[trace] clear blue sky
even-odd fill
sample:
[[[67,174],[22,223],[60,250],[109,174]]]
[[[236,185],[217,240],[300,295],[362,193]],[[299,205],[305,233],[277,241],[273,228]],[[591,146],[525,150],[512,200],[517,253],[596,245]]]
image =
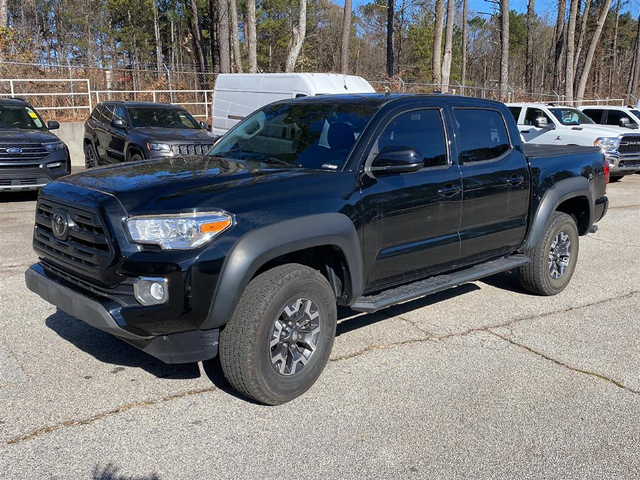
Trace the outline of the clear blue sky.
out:
[[[555,21],[557,9],[557,0],[536,0],[536,12],[542,16],[547,16]],[[492,4],[482,0],[469,0],[469,7],[471,12],[489,12],[492,8]],[[622,11],[631,11],[636,17],[640,11],[640,0],[626,0]],[[525,12],[527,8],[528,0],[510,0],[510,9],[521,12]],[[365,4],[372,0],[352,0],[354,7]],[[332,0],[337,4],[344,5],[344,0]],[[616,0],[611,3],[615,5]]]

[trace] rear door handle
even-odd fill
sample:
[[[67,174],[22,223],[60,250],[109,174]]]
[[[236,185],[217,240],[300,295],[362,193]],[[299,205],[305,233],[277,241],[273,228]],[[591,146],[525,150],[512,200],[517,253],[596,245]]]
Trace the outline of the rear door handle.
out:
[[[449,197],[451,197],[455,195],[461,191],[461,188],[452,184],[447,184],[442,188],[438,190],[438,194],[442,196]]]
[[[524,181],[525,180],[523,176],[515,175],[514,175],[507,180],[507,184],[510,186],[517,186],[521,185]]]
[[[531,132],[528,130],[523,130],[521,131],[520,132],[520,133],[524,134],[528,134]]]

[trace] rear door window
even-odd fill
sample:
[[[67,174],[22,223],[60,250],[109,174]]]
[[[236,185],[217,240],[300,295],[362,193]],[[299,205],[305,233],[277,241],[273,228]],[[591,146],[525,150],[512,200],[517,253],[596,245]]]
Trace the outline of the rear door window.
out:
[[[457,132],[457,142],[459,147],[461,163],[470,163],[494,160],[499,158],[511,149],[510,141],[503,115],[497,110],[466,108],[454,108],[454,116]]]

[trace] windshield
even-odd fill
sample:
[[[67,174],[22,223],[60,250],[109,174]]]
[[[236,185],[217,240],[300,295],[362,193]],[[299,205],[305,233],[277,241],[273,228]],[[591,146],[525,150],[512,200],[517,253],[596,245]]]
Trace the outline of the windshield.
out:
[[[591,124],[596,123],[590,118],[582,112],[576,109],[572,108],[550,108],[550,110],[555,117],[564,125],[572,125]]]
[[[637,120],[640,120],[640,111],[633,109],[629,112],[635,116]]]
[[[133,127],[140,128],[169,128],[192,129],[201,129],[200,124],[186,111],[181,109],[148,107],[138,107],[134,108],[129,108],[129,112]]]
[[[334,170],[342,168],[357,139],[371,118],[378,109],[378,105],[353,102],[340,103],[290,103],[269,105],[247,118],[220,140],[211,151],[210,155],[239,160],[247,160],[317,169],[321,168]]]
[[[40,130],[46,130],[44,123],[37,113],[29,107],[21,105],[0,105],[0,129],[17,129]]]

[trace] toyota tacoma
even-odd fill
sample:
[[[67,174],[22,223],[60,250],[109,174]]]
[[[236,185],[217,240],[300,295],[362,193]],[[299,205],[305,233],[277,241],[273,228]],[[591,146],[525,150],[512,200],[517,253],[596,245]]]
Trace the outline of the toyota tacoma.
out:
[[[168,363],[204,361],[219,355],[223,371],[232,386],[246,396],[266,404],[280,404],[296,398],[312,386],[328,361],[336,333],[337,305],[369,313],[507,270],[516,270],[525,289],[539,295],[557,295],[568,285],[578,261],[579,237],[591,232],[607,210],[606,188],[608,167],[599,148],[589,147],[523,146],[516,123],[505,104],[457,96],[365,94],[302,98],[274,103],[255,112],[221,138],[207,156],[187,156],[115,165],[69,176],[46,186],[38,198],[33,244],[40,260],[26,272],[27,287],[72,316],[113,335]]]

